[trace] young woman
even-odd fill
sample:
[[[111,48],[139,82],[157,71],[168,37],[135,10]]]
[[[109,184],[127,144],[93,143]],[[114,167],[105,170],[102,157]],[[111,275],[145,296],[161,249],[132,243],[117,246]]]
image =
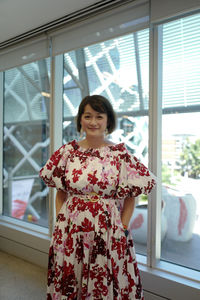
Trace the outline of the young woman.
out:
[[[98,300],[102,299],[119,300],[125,300],[143,299],[143,293],[133,245],[132,237],[128,230],[128,225],[134,209],[135,197],[142,193],[148,194],[155,184],[155,179],[146,167],[127,151],[124,143],[114,144],[106,139],[106,135],[113,132],[115,128],[115,114],[109,101],[104,97],[97,95],[84,97],[80,105],[77,120],[77,130],[85,133],[85,138],[79,142],[74,140],[63,146],[54,153],[40,172],[41,177],[47,185],[57,189],[56,202],[56,211],[57,217],[49,252],[48,281],[47,299],[68,299],[72,300],[85,299]]]

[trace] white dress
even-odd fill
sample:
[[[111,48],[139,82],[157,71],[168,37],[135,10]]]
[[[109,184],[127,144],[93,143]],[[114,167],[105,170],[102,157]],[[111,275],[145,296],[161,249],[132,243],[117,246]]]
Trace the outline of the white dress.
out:
[[[49,252],[48,278],[47,299],[59,299],[82,300],[86,299],[97,300],[126,300],[143,299],[142,287],[131,234],[126,235],[121,220],[121,210],[124,199],[128,196],[137,196],[142,193],[148,194],[155,184],[155,179],[146,167],[127,151],[123,143],[117,145],[107,146],[97,149],[82,149],[75,140],[59,148],[47,162],[40,172],[41,177],[47,185],[66,192],[66,198],[59,213],[56,221]]]

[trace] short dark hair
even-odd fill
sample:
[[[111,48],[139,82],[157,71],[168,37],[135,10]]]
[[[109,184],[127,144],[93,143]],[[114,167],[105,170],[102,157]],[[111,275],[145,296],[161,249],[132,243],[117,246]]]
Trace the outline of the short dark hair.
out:
[[[100,113],[105,113],[107,116],[108,121],[107,122],[107,129],[109,134],[113,132],[115,130],[116,124],[116,118],[115,113],[111,104],[109,100],[106,98],[100,95],[94,95],[90,96],[86,96],[81,102],[79,106],[78,114],[76,120],[78,133],[79,132],[81,131],[81,119],[82,115],[84,112],[85,107],[88,103],[92,108],[92,109]]]

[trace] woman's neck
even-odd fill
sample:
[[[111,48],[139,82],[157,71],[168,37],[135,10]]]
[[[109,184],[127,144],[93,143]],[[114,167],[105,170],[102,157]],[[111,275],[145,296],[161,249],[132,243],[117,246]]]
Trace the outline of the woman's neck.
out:
[[[93,137],[89,138],[91,137],[86,137],[84,140],[79,143],[82,147],[87,148],[99,148],[109,143],[108,142],[108,141],[103,138],[105,137],[96,138]]]

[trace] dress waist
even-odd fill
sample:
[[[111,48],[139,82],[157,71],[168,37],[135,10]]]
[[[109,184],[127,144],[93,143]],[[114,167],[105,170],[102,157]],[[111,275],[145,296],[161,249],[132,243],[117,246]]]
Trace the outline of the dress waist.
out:
[[[106,196],[102,196],[95,192],[90,192],[92,193],[84,194],[74,194],[72,195],[73,199],[75,197],[77,197],[86,201],[93,202],[98,202],[100,200],[106,199],[106,200],[110,199],[108,200],[114,200],[114,201],[116,200],[112,197]]]

